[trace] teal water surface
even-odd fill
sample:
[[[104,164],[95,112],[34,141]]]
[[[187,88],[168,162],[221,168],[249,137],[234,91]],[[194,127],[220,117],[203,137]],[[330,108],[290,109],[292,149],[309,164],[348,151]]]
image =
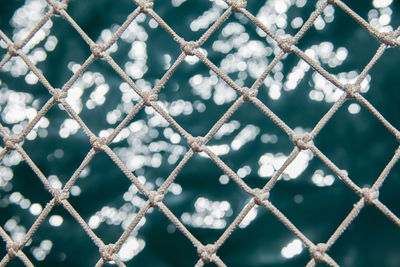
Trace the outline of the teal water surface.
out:
[[[270,192],[270,201],[284,214],[315,244],[326,242],[360,198],[317,157],[308,151],[302,151]],[[251,198],[204,154],[196,154],[184,167],[174,181],[163,201],[202,244],[214,243]],[[392,157],[398,145],[395,137],[364,107],[353,100],[347,100],[313,141],[316,146],[360,187],[371,186]],[[264,186],[295,147],[290,138],[254,105],[246,102],[232,116],[208,143],[211,149],[252,188]],[[105,244],[116,242],[147,199],[132,184],[104,152],[99,152],[84,170],[71,190],[70,203]],[[282,59],[266,78],[259,90],[258,98],[293,129],[300,133],[310,131],[342,93],[292,53]],[[239,96],[233,89],[195,57],[187,57],[160,91],[158,101],[185,130],[194,136],[204,136]],[[185,139],[149,107],[145,107],[131,120],[110,147],[149,190],[157,189],[182,159],[188,148]],[[343,83],[352,83],[377,50],[379,42],[339,8],[329,5],[297,45]],[[309,251],[277,218],[264,208],[258,207],[253,209],[217,252],[227,266],[305,266],[310,259]],[[103,60],[97,58],[74,83],[69,90],[67,101],[94,134],[106,137],[127,115],[140,100],[126,82]],[[240,86],[250,87],[280,51],[274,42],[242,15],[235,13],[228,18],[201,47],[208,58]],[[82,162],[91,147],[88,137],[60,106],[55,105],[49,110],[23,143],[25,150],[54,187],[62,187]],[[166,31],[147,15],[141,14],[132,23],[117,42],[107,52],[141,89],[147,91],[153,88],[181,53],[180,47]],[[341,266],[400,266],[400,229],[374,206],[367,206],[329,250],[329,255]],[[0,165],[0,224],[13,239],[21,240],[52,196],[27,164],[13,151],[6,154]],[[157,209],[151,209],[132,233],[117,255],[129,266],[193,266],[199,258],[196,250],[189,240]],[[23,250],[36,266],[92,266],[100,259],[98,249],[74,218],[60,205],[53,209]],[[90,49],[73,27],[60,16],[54,16],[23,49],[54,88],[61,88],[90,55]],[[15,134],[19,134],[51,96],[21,59],[13,58],[0,71],[1,124]],[[362,84],[362,94],[397,129],[400,125],[398,61],[400,57],[399,47],[387,49]],[[173,0],[169,1],[155,1],[154,10],[175,32],[186,40],[197,40],[227,8],[221,1]],[[132,1],[70,1],[67,12],[92,40],[100,43],[108,40],[136,7]],[[316,7],[316,1],[296,0],[249,1],[246,8],[278,35],[295,34]],[[21,41],[49,9],[45,0],[8,1],[2,0],[0,4],[0,29],[14,41]],[[361,1],[344,1],[364,19],[382,31],[396,29],[400,22],[400,2],[387,0]],[[381,188],[379,198],[394,214],[399,215],[400,171],[396,163]],[[0,258],[7,254],[4,241],[0,241]],[[0,58],[6,54],[6,44],[0,42]],[[21,266],[19,259],[13,259],[8,266]]]

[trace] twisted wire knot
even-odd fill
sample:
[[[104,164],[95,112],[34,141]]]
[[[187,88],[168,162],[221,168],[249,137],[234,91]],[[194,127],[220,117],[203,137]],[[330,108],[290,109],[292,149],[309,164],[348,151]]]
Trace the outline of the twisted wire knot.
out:
[[[99,250],[101,256],[104,261],[107,262],[112,261],[115,254],[115,245],[113,244],[109,244],[107,245],[103,245]]]
[[[90,49],[93,55],[97,58],[102,58],[104,56],[104,52],[105,46],[104,44],[94,44],[90,46]]]
[[[345,90],[347,94],[347,98],[352,99],[352,98],[356,98],[356,96],[359,92],[361,89],[361,85],[357,84],[348,84],[344,85],[344,90]]]
[[[303,134],[295,134],[292,138],[294,143],[298,148],[302,150],[306,150],[310,148],[312,145],[312,137],[310,133],[305,133]]]
[[[181,48],[183,52],[187,55],[194,55],[195,51],[195,50],[197,47],[197,43],[193,41],[187,42],[188,41],[185,41],[181,44]]]
[[[14,150],[16,149],[16,145],[20,142],[19,141],[17,136],[5,136],[4,138],[3,136],[3,141],[5,145],[6,149],[10,150]]]
[[[247,1],[245,0],[232,0],[231,3],[231,4],[233,11],[238,12],[239,12],[241,8],[245,8],[247,5]]]
[[[256,188],[252,190],[252,194],[254,198],[256,204],[260,206],[263,206],[265,202],[269,198],[270,194],[269,192],[266,192],[261,189],[257,188]]]
[[[257,96],[258,92],[258,90],[249,88],[248,87],[244,87],[246,88],[243,88],[243,99],[248,102],[250,102],[253,98]]]
[[[67,91],[63,91],[60,89],[54,89],[53,94],[53,95],[55,102],[59,104],[63,100],[67,97],[68,92]]]
[[[198,254],[204,263],[208,263],[211,262],[216,255],[215,252],[216,252],[215,245],[211,244],[207,244],[209,245],[203,246],[198,247],[197,252],[198,250]]]
[[[335,0],[327,0],[327,3],[330,4],[334,5],[338,2]]]
[[[61,205],[63,200],[65,200],[69,198],[69,192],[61,189],[57,189],[55,190],[54,190],[53,194],[55,201],[56,204]]]
[[[143,12],[146,12],[148,8],[149,9],[150,9],[154,7],[154,3],[153,0],[138,0],[137,3],[140,7]]]
[[[90,138],[90,142],[92,146],[96,152],[103,151],[106,144],[106,138],[104,137],[93,137],[95,138]]]
[[[161,193],[156,191],[150,191],[148,195],[149,200],[151,208],[152,207],[157,207],[159,203],[163,201],[164,197],[164,194]]]
[[[144,103],[144,105],[149,106],[151,106],[151,102],[157,101],[158,97],[158,95],[154,93],[150,92],[142,92],[142,96]]]
[[[10,241],[12,242],[8,242],[6,246],[6,249],[10,258],[15,258],[17,255],[21,247],[21,245],[20,243],[15,241]]]
[[[397,45],[395,33],[396,32],[393,31],[389,32],[380,32],[376,33],[376,35],[379,41],[389,46],[395,46]]]
[[[373,203],[377,198],[378,200],[379,195],[379,191],[371,188],[363,188],[361,192],[362,192],[362,196],[364,199],[365,203],[369,205]]]
[[[8,45],[7,49],[9,54],[10,54],[11,57],[17,56],[18,54],[18,49],[19,49],[17,45],[13,43],[9,45]]]
[[[67,4],[63,2],[57,1],[50,1],[50,3],[53,8],[53,12],[56,14],[60,15],[63,10],[64,12],[67,8]]]
[[[310,253],[312,257],[315,261],[317,263],[325,262],[324,261],[325,255],[326,255],[325,253],[328,248],[327,244],[323,243],[320,243],[310,249]]]
[[[188,143],[191,149],[195,152],[202,152],[203,150],[202,146],[204,145],[204,141],[203,137],[197,136],[199,137],[191,137],[188,139]]]
[[[294,51],[294,47],[293,46],[295,43],[295,41],[293,37],[289,37],[279,40],[278,41],[278,46],[286,53],[290,53]]]

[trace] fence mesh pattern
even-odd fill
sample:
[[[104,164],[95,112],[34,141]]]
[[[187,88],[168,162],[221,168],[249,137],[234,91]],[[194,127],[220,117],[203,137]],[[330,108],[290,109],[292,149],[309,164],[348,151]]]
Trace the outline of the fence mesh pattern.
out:
[[[0,132],[4,145],[0,152],[0,159],[13,150],[17,151],[31,168],[53,197],[47,204],[21,242],[14,241],[0,225],[0,235],[6,244],[7,254],[1,259],[0,266],[4,266],[14,258],[18,258],[27,266],[34,266],[24,252],[24,247],[56,204],[63,206],[75,219],[99,249],[99,258],[96,266],[101,266],[107,262],[113,262],[120,266],[125,266],[117,254],[122,245],[144,216],[149,208],[158,208],[191,242],[197,251],[199,257],[196,267],[211,262],[219,266],[227,266],[218,255],[219,249],[255,205],[263,206],[294,234],[300,239],[310,252],[310,259],[307,266],[314,266],[318,263],[324,262],[330,266],[339,266],[335,259],[330,256],[328,251],[366,205],[373,205],[393,222],[396,226],[400,227],[400,219],[379,200],[379,190],[392,168],[400,157],[400,147],[396,149],[393,156],[371,187],[361,188],[342,170],[314,145],[313,140],[347,99],[355,99],[368,110],[400,141],[400,132],[385,119],[374,106],[360,94],[361,84],[371,69],[388,47],[400,47],[400,27],[390,32],[381,32],[372,26],[340,0],[321,0],[308,19],[294,36],[283,38],[275,34],[246,9],[246,0],[225,0],[227,8],[215,23],[209,27],[197,41],[187,41],[176,33],[152,8],[158,3],[148,0],[133,0],[137,6],[107,43],[94,43],[68,13],[68,0],[58,1],[48,0],[49,10],[22,42],[15,43],[0,29],[0,38],[8,45],[8,53],[0,60],[0,69],[13,57],[20,57],[48,90],[52,96],[29,123],[20,135],[14,137],[5,126],[0,124]],[[270,192],[284,171],[302,150],[310,150],[328,166],[360,199],[355,203],[353,208],[328,239],[315,244],[292,223],[269,199]],[[194,236],[163,202],[164,195],[185,164],[194,154],[204,151],[212,161],[242,189],[251,196],[250,200],[218,239],[213,244],[203,244]],[[207,147],[207,143],[244,102],[251,102],[290,137],[294,145],[293,149],[287,159],[263,188],[251,188],[218,156]],[[104,151],[148,200],[124,232],[114,243],[106,244],[95,234],[69,201],[69,192],[80,174],[93,158],[96,152]],[[303,134],[297,134],[288,125],[257,98],[258,89],[275,65],[288,53],[294,53],[335,86],[343,91],[342,95],[324,115],[310,132]],[[187,56],[195,56],[222,79],[240,95],[225,113],[208,132],[205,136],[194,137],[175,121],[157,101],[157,96],[176,69]],[[156,191],[148,191],[109,146],[119,133],[135,116],[145,106],[152,108],[158,113],[185,138],[190,149],[164,182]],[[317,18],[329,4],[341,9],[372,35],[378,39],[381,44],[369,62],[363,69],[354,83],[343,84],[295,45],[309,29]],[[280,51],[250,88],[238,86],[231,78],[209,60],[200,48],[233,12],[240,12],[265,33],[276,41]],[[69,89],[91,63],[100,59],[106,61],[131,88],[141,97],[140,101],[108,137],[97,137],[87,126],[66,100]],[[55,189],[23,148],[22,144],[25,138],[52,106],[57,104],[62,105],[67,113],[77,122],[89,138],[92,147],[82,162],[62,189]],[[130,24],[141,12],[151,17],[180,45],[182,51],[180,55],[150,92],[141,90],[106,51],[120,38]],[[60,89],[54,88],[27,56],[22,49],[47,21],[55,15],[59,15],[73,27],[90,47],[91,55]]]

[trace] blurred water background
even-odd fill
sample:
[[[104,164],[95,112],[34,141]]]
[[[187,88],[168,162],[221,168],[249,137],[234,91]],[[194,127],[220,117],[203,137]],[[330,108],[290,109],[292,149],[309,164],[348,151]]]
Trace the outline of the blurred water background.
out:
[[[271,201],[314,243],[325,242],[348,214],[359,197],[310,152],[304,150],[285,172],[271,192]],[[171,186],[164,201],[173,212],[203,244],[215,242],[250,198],[204,154],[197,154],[190,160]],[[393,154],[398,145],[394,136],[361,105],[349,99],[339,110],[316,138],[314,143],[340,168],[346,170],[355,183],[362,187],[373,184]],[[251,187],[262,187],[279,167],[293,148],[291,140],[259,110],[251,104],[245,103],[207,144]],[[115,242],[146,200],[104,153],[98,153],[71,189],[70,202],[105,244]],[[288,55],[274,68],[261,87],[257,97],[297,132],[309,131],[341,95],[339,91],[295,55]],[[192,136],[204,135],[239,95],[195,57],[187,57],[161,91],[159,101]],[[179,162],[188,148],[185,140],[164,120],[147,106],[122,131],[111,147],[149,190],[157,188]],[[339,8],[328,6],[312,27],[298,43],[299,47],[344,83],[353,81],[372,57],[379,45],[378,41]],[[298,239],[264,208],[254,208],[217,253],[228,266],[304,266],[311,256]],[[140,99],[104,60],[96,60],[70,88],[67,101],[96,135],[107,136]],[[202,47],[207,56],[239,85],[250,87],[279,51],[275,43],[240,14],[233,14],[210,38]],[[27,137],[23,146],[54,187],[60,187],[66,183],[90,149],[89,139],[61,107],[54,106]],[[142,90],[150,90],[163,75],[180,54],[179,45],[149,16],[141,14],[131,24],[121,38],[108,52]],[[374,207],[368,205],[330,250],[329,254],[342,266],[400,266],[400,231],[392,222]],[[23,237],[51,197],[34,173],[16,152],[12,151],[5,156],[0,166],[0,224],[16,241]],[[197,251],[163,214],[156,209],[147,214],[117,254],[130,266],[193,266],[198,259]],[[77,222],[59,205],[50,214],[23,250],[36,266],[93,266],[99,258],[98,250]],[[62,87],[90,54],[89,47],[69,24],[60,17],[53,17],[32,39],[23,50],[54,87]],[[20,58],[12,58],[0,71],[0,95],[1,123],[18,135],[51,96]],[[387,50],[362,84],[363,95],[396,127],[400,128],[399,48],[392,48]],[[176,32],[187,40],[196,40],[220,16],[227,6],[220,1],[174,0],[155,2],[154,9]],[[70,1],[68,12],[89,36],[97,42],[106,42],[136,7],[131,0]],[[297,0],[250,1],[246,8],[279,35],[290,34],[294,35],[315,8],[317,1]],[[15,41],[21,41],[49,9],[44,0],[0,0],[0,29]],[[351,8],[378,29],[388,31],[400,24],[400,2],[390,0],[356,1],[345,1]],[[395,214],[400,215],[400,171],[397,163],[382,187],[380,198]],[[0,57],[6,55],[6,44],[0,41]],[[0,258],[6,254],[5,243],[0,241]],[[13,260],[8,266],[21,266],[20,260]]]

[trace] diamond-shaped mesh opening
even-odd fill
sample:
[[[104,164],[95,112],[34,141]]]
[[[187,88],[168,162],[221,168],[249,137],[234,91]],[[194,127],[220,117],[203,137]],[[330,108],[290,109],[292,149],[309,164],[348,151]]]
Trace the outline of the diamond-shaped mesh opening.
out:
[[[134,17],[131,23],[124,28],[126,23],[132,19],[129,16],[123,26],[114,26],[104,29],[98,39],[94,39],[99,43],[107,43],[115,36],[120,34],[120,36],[107,52],[123,71],[125,71],[128,75],[136,84],[140,89],[148,91],[157,84],[158,81],[175,61],[181,52],[178,44],[171,35],[152,18],[149,14],[140,13]]]
[[[39,265],[46,263],[51,263],[60,265],[76,263],[79,259],[73,255],[80,252],[85,253],[90,253],[90,257],[85,258],[85,262],[92,264],[95,263],[98,251],[89,238],[72,216],[63,208],[59,206],[55,206],[49,214],[35,234],[39,239],[34,238],[34,241],[26,251],[30,254],[34,264]],[[69,243],[74,244],[70,247],[66,248],[64,244]],[[71,229],[75,233],[73,237],[69,233]]]
[[[288,56],[277,63],[261,85],[259,91],[258,98],[280,118],[292,128],[300,127],[305,128],[313,128],[318,122],[331,108],[336,100],[344,93],[337,88],[311,68],[306,62],[294,54],[289,54]]]
[[[308,55],[315,59],[324,68],[332,74],[337,75],[340,73],[348,73],[352,71],[361,72],[365,65],[370,61],[380,44],[375,37],[371,35],[368,31],[364,29],[353,19],[341,10],[340,8],[328,5],[321,14],[332,13],[332,20],[329,24],[320,15],[316,20],[313,27],[310,28],[299,41],[298,46]],[[356,28],[357,32],[342,30],[347,28]],[[359,43],[367,43],[372,44],[367,46],[360,46]],[[331,38],[331,36],[337,36],[337,38]]]
[[[293,148],[292,142],[282,130],[274,124],[272,120],[268,117],[252,103],[244,102],[237,110],[220,128],[209,142],[210,146],[220,153],[221,159],[228,165],[251,187],[262,187],[272,176],[279,167],[279,162],[287,156]],[[276,164],[271,165],[266,161],[272,158],[277,159]],[[246,158],[242,158],[242,153],[250,153]],[[240,120],[244,116],[249,118],[245,121]]]
[[[172,76],[161,90],[158,98],[170,115],[180,124],[185,125],[185,130],[194,136],[204,136],[213,126],[221,116],[225,113],[238,97],[237,93],[226,82],[213,72],[208,69],[201,61],[194,64],[189,64],[183,63],[177,67]],[[215,116],[215,118],[209,119]],[[199,123],[201,120],[201,126]]]
[[[386,165],[392,157],[397,144],[395,137],[383,126],[381,122],[371,116],[370,112],[356,101],[347,101],[336,113],[331,119],[315,140],[317,147],[321,149],[338,167],[347,171],[355,183],[362,187],[367,184],[372,185]],[[335,138],[328,137],[327,133],[331,131],[335,131]],[[347,140],[351,142],[347,145],[342,145],[339,140]],[[380,136],[379,142],[375,137]],[[364,124],[368,120],[370,124]],[[364,145],[368,143],[368,148]],[[369,163],[374,162],[373,166]],[[350,158],[352,163],[349,164]]]
[[[94,265],[99,258],[99,249],[95,246],[90,238],[75,219],[62,207],[56,206],[52,210],[43,224],[38,230],[37,235],[43,236],[43,240],[51,240],[51,248],[47,251],[41,251],[36,248],[37,251],[32,250],[31,253],[38,255],[34,256],[37,265],[54,262],[58,265],[66,266],[71,265],[87,264]],[[87,253],[88,256],[83,259],[75,255],[80,255],[80,253]],[[44,259],[41,259],[42,255],[40,254],[43,252],[46,254]],[[38,241],[39,245],[35,246],[43,250],[43,244],[41,247]],[[70,235],[68,231],[74,231],[74,235]],[[65,246],[68,242],[72,246]]]
[[[217,166],[204,152],[190,159],[180,173],[176,178],[170,188],[170,192],[166,196],[166,203],[171,210],[194,235],[202,242],[206,244],[212,243],[218,239],[226,228],[230,225],[243,206],[243,204],[249,200],[249,195],[244,192],[233,180],[222,171]],[[232,192],[232,194],[223,194],[220,192]],[[207,170],[200,173],[199,170]],[[211,145],[209,149],[214,150]],[[182,194],[177,194],[180,190]],[[223,160],[225,158],[220,155]]]
[[[71,71],[73,64],[83,64],[90,55],[90,49],[88,45],[74,27],[73,27],[64,19],[60,16],[55,16],[50,19],[51,25],[46,33],[43,41],[36,47],[41,49],[40,51],[45,59],[37,64],[38,68],[42,71],[44,75],[52,86],[60,88],[70,79],[73,74]],[[51,67],[55,65],[59,66],[57,68]],[[68,39],[64,37],[68,35]]]
[[[127,86],[118,74],[112,69],[108,63],[101,60],[95,60],[83,73],[72,85],[69,91],[66,101],[82,119],[89,129],[99,136],[105,136],[106,133],[111,134],[112,130],[122,121],[138,102],[139,98],[133,90]],[[125,91],[132,90],[132,94],[126,93],[133,97],[137,101],[128,101],[132,99],[124,99],[122,89]],[[79,67],[72,64],[73,69]],[[107,73],[106,77],[103,73]],[[102,118],[100,119],[93,119],[95,118]]]
[[[300,153],[297,157],[288,167],[271,191],[271,200],[276,206],[280,210],[309,238],[317,243],[327,240],[353,207],[352,203],[358,202],[359,198],[353,191],[349,189],[343,181],[318,158],[309,151],[305,151]],[[320,205],[311,205],[316,202]],[[321,216],[315,216],[315,214],[321,214]]]
[[[84,133],[74,119],[68,116],[62,106],[52,106],[46,114],[36,125],[40,127],[35,127],[32,131],[28,133],[27,137],[24,142],[23,147],[44,175],[50,179],[55,179],[58,183],[65,184],[73,174],[85,157],[91,147],[84,135]],[[48,141],[54,144],[54,146],[47,146]],[[71,146],[72,143],[80,145],[75,146]]]
[[[271,62],[275,56],[274,52],[275,42],[264,37],[257,32],[258,28],[246,17],[240,13],[234,13],[229,16],[211,36],[205,42],[201,47],[207,52],[207,57],[227,75],[240,86],[249,86],[258,78]]]

